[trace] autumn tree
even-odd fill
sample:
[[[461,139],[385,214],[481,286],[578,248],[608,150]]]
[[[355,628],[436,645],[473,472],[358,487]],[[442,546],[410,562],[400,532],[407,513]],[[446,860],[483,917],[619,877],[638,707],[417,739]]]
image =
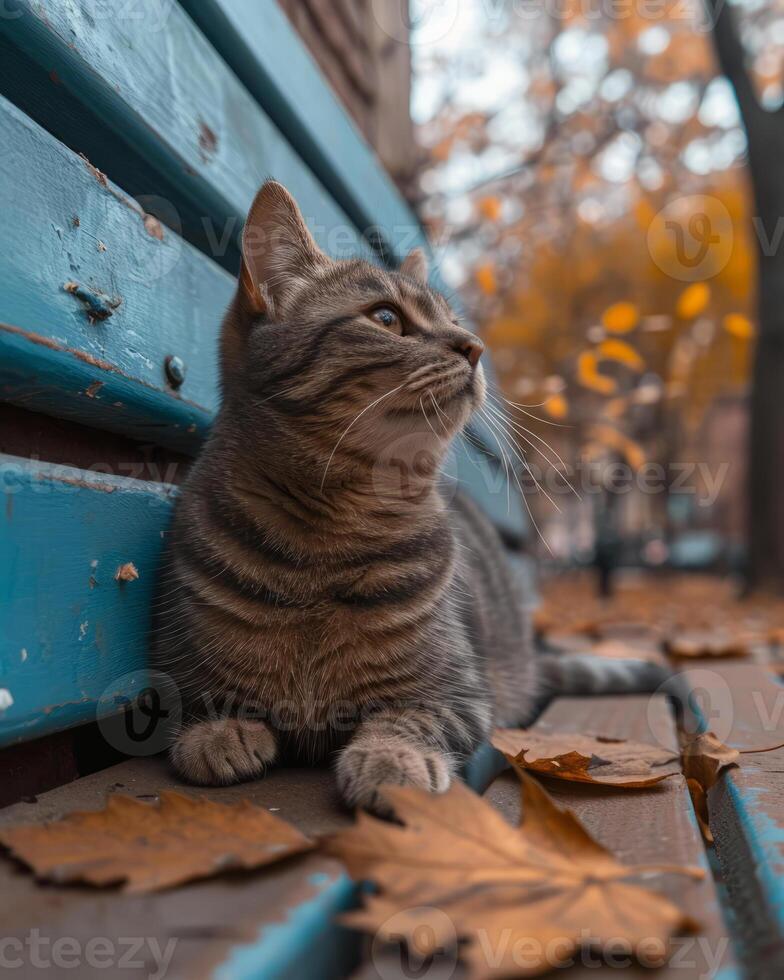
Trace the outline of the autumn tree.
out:
[[[750,575],[754,583],[784,581],[784,399],[781,387],[784,376],[784,252],[781,241],[782,221],[784,214],[784,181],[781,170],[784,153],[784,109],[770,110],[762,105],[755,89],[733,9],[723,0],[705,0],[717,57],[722,70],[735,91],[748,140],[748,159],[756,207],[754,222],[758,249],[758,334],[751,395],[751,428],[748,502]]]
[[[630,465],[699,459],[699,433],[718,398],[744,400],[756,325],[751,314],[754,259],[745,168],[746,143],[731,86],[717,74],[709,37],[679,3],[658,8],[654,17],[635,7],[565,1],[556,15],[537,4],[538,16],[516,17],[520,4],[487,4],[485,18],[458,20],[443,40],[415,48],[418,136],[429,157],[422,173],[420,209],[443,256],[445,277],[461,290],[491,345],[505,395],[544,418],[517,418],[572,463],[621,459]],[[667,525],[667,494],[645,502],[651,522]],[[531,497],[544,520],[558,520],[545,496]],[[703,229],[721,241],[696,261]],[[531,460],[538,454],[520,431],[520,451]],[[461,11],[476,11],[484,5],[461,5]]]

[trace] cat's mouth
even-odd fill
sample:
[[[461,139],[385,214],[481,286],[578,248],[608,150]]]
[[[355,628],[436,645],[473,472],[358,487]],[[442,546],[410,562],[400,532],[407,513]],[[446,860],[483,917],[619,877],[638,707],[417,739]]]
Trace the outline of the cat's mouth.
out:
[[[423,410],[423,405],[428,405],[427,414],[434,413],[439,423],[439,433],[450,434],[461,428],[469,415],[483,404],[485,388],[484,376],[481,366],[473,367],[466,363],[451,362],[429,365],[414,372],[404,390],[405,394],[412,396],[410,410]]]
[[[417,397],[423,393],[450,399],[471,396],[477,389],[477,379],[480,372],[466,364],[456,365],[452,364],[425,371],[417,371],[407,387]]]
[[[435,398],[444,403],[464,402],[475,408],[480,406],[484,397],[484,381],[481,369],[467,368],[461,367],[450,372],[430,387]]]

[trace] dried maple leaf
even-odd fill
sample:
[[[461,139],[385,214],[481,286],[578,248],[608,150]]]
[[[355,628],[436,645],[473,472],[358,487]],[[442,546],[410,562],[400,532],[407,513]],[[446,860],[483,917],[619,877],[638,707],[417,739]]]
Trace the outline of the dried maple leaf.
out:
[[[649,787],[681,771],[677,753],[646,743],[564,733],[549,734],[511,729],[497,729],[491,740],[496,749],[504,753],[513,765],[562,780],[635,789]]]
[[[685,744],[682,750],[682,765],[697,817],[703,835],[708,842],[713,843],[713,836],[709,826],[708,791],[716,784],[723,773],[729,769],[738,767],[740,755],[764,753],[782,748],[784,744],[780,743],[765,747],[738,750],[723,744],[713,732],[707,732],[699,735]]]
[[[712,844],[713,837],[709,824],[707,793],[718,780],[721,774],[729,768],[737,766],[740,753],[721,742],[714,733],[708,732],[699,735],[685,744],[682,750],[682,765],[700,828],[705,840]]]
[[[592,838],[572,813],[560,810],[537,781],[521,772],[523,823],[513,828],[490,804],[459,783],[440,796],[409,787],[386,787],[384,792],[403,825],[390,824],[361,813],[355,826],[339,833],[325,844],[327,851],[342,860],[354,877],[372,880],[378,891],[365,896],[364,908],[343,916],[341,921],[391,942],[403,940],[420,953],[432,952],[457,938],[472,979],[536,975],[568,962],[581,948],[616,949],[620,936],[631,954],[657,940],[664,951],[668,937],[694,925],[671,901],[631,880],[642,873],[673,871],[702,879],[703,873],[697,868],[626,868]],[[525,944],[526,960],[520,963],[520,944]]]
[[[159,805],[151,805],[123,795],[112,795],[102,811],[76,812],[51,823],[10,827],[0,831],[0,842],[33,870],[38,878],[59,883],[82,881],[101,886],[125,882],[124,891],[131,893],[151,892],[230,870],[256,868],[314,848],[314,844],[295,828],[261,808],[244,801],[231,806],[169,792],[161,792]]]

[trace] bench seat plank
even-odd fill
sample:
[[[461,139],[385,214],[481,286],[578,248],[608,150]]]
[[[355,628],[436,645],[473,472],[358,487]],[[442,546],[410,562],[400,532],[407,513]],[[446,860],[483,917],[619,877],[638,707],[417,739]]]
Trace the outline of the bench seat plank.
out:
[[[724,880],[742,939],[740,953],[751,974],[761,976],[762,963],[770,976],[784,974],[784,747],[770,748],[784,742],[784,685],[764,667],[748,663],[722,664],[713,660],[696,664],[682,673],[693,696],[693,705],[701,714],[704,727],[715,732],[724,743],[739,750],[772,749],[768,751],[741,755],[738,768],[728,770],[708,794],[710,823]]]
[[[134,697],[140,692],[145,673],[151,607],[164,534],[170,515],[173,488],[0,455],[0,725],[0,745],[6,745],[94,720],[97,714],[119,711],[115,698]],[[139,579],[125,582],[114,580],[118,569],[131,561]]]
[[[346,976],[357,957],[358,937],[332,924],[334,916],[355,902],[355,889],[337,862],[311,854],[256,873],[233,875],[197,882],[156,894],[135,896],[77,885],[64,890],[38,885],[30,874],[5,857],[0,863],[0,892],[4,897],[0,922],[9,957],[8,940],[25,940],[35,928],[44,939],[75,938],[84,950],[87,941],[99,935],[121,950],[124,936],[142,940],[135,958],[139,966],[122,970],[130,976],[148,977],[155,972],[154,952],[175,941],[167,977],[174,980],[262,978],[266,980],[297,980],[304,976],[330,980]],[[244,799],[269,809],[310,835],[343,827],[352,819],[338,804],[332,774],[327,770],[271,770],[264,780],[239,786],[213,789],[186,787],[173,777],[163,759],[133,759],[41,795],[35,803],[21,803],[0,811],[0,826],[52,820],[78,809],[100,809],[109,794],[117,792],[152,802],[165,788],[229,804]],[[82,960],[78,976],[95,977],[107,974]],[[53,967],[48,971],[54,976],[72,976],[75,971]]]
[[[673,874],[647,878],[645,886],[660,891],[700,922],[703,931],[694,937],[685,937],[675,949],[677,959],[654,976],[695,980],[738,980],[739,976],[684,778],[671,777],[655,788],[637,791],[582,785],[555,780],[545,780],[546,788],[558,803],[574,812],[591,834],[624,864],[691,864],[705,868],[707,877],[699,883]],[[561,698],[552,703],[532,728],[544,732],[571,732],[647,741],[677,751],[677,736],[665,697],[618,696],[606,698]],[[520,791],[518,778],[509,770],[502,773],[484,794],[512,824],[520,822]],[[354,975],[354,980],[389,980],[409,976],[397,953],[377,951]],[[600,967],[595,957],[591,965],[574,964],[566,975],[576,978],[649,977],[652,970],[636,965],[620,970],[617,966]],[[433,980],[465,980],[466,972],[447,955],[435,963],[427,976]],[[492,762],[485,758],[482,775],[492,774]]]
[[[695,881],[676,875],[655,876],[646,880],[646,886],[665,894],[702,925],[700,933],[676,943],[675,958],[669,967],[657,972],[657,976],[730,978],[739,976],[732,952],[730,937],[684,778],[676,775],[651,788],[637,791],[585,786],[556,780],[546,780],[547,788],[559,804],[574,811],[592,835],[624,864],[676,864],[702,867],[707,875],[703,881]],[[533,727],[536,731],[585,733],[647,742],[678,752],[678,741],[672,713],[664,696],[615,696],[604,698],[560,698],[553,702]],[[586,977],[601,974],[597,969],[580,967],[575,973]],[[637,967],[623,972],[649,976],[651,971]],[[618,969],[607,969],[607,975],[616,975]]]

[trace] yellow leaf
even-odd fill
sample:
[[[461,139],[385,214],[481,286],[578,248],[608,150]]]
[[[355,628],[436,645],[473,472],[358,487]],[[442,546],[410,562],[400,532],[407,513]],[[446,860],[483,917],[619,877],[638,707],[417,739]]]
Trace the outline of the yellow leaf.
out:
[[[644,362],[637,350],[624,341],[613,339],[609,339],[599,344],[597,351],[600,358],[618,361],[637,371],[641,371],[644,366]]]
[[[482,291],[488,295],[494,295],[498,289],[498,285],[494,266],[490,263],[485,263],[476,267],[475,276],[477,283]]]
[[[618,302],[605,310],[602,316],[602,321],[605,329],[611,333],[626,333],[634,329],[639,319],[639,311],[633,303],[627,302]]]
[[[485,219],[493,222],[497,222],[501,218],[502,202],[497,196],[488,196],[481,199],[478,203],[478,208],[480,213]]]
[[[754,325],[750,319],[742,314],[734,313],[728,313],[723,320],[723,325],[726,331],[734,337],[744,340],[752,339],[756,335],[756,330]]]
[[[564,419],[568,414],[569,407],[567,399],[562,394],[556,394],[548,397],[543,406],[548,415],[552,418],[557,419]]]
[[[585,351],[580,354],[577,364],[577,378],[583,386],[602,394],[612,394],[616,391],[617,385],[613,379],[600,374],[598,370],[598,358],[595,351]]]
[[[604,405],[604,412],[609,418],[617,419],[621,417],[628,407],[628,403],[627,399],[618,397],[611,400]]]
[[[645,453],[639,444],[610,425],[596,425],[591,427],[591,436],[623,455],[630,466],[635,470],[641,469],[647,461]]]
[[[705,309],[710,301],[711,295],[709,286],[703,282],[697,282],[687,287],[679,297],[676,306],[676,315],[682,319],[692,319],[700,315]]]

